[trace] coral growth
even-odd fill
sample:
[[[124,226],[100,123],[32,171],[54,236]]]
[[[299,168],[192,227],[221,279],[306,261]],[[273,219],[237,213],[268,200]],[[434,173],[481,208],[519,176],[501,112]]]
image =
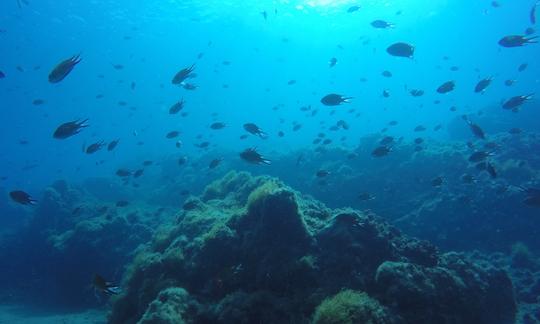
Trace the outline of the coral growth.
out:
[[[442,255],[429,243],[407,237],[374,215],[362,213],[349,209],[331,210],[310,198],[293,191],[278,180],[266,177],[252,177],[248,174],[231,172],[222,179],[212,183],[198,199],[196,208],[184,209],[170,227],[158,231],[153,242],[140,251],[123,278],[124,293],[115,300],[109,319],[110,323],[135,323],[149,319],[169,323],[166,318],[177,315],[176,319],[191,323],[336,323],[328,317],[341,316],[343,323],[435,323],[511,323],[516,311],[511,282],[503,271],[478,266],[464,256],[453,254]]]

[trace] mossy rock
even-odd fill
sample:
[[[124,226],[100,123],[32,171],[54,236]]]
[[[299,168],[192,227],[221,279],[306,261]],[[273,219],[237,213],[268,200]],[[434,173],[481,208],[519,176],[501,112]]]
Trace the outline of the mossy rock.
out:
[[[363,292],[359,292],[351,290],[345,290],[329,298],[325,299],[316,309],[313,318],[312,324],[356,324],[360,323],[365,324],[385,324],[396,323],[394,317],[379,302]]]

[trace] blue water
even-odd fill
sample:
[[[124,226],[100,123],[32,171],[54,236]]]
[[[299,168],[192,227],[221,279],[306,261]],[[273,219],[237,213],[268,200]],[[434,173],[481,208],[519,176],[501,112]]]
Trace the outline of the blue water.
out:
[[[146,159],[162,165],[162,169],[145,171],[145,192],[125,194],[131,199],[144,199],[156,184],[179,175],[174,160],[184,156],[194,163],[189,172],[190,191],[197,192],[218,176],[207,173],[209,159],[226,156],[225,169],[245,169],[263,175],[266,169],[241,163],[237,154],[250,146],[274,162],[295,158],[300,152],[314,152],[318,146],[311,143],[321,131],[334,141],[328,147],[347,151],[364,150],[368,156],[375,146],[361,147],[363,138],[390,135],[409,143],[420,135],[414,130],[419,124],[428,128],[421,135],[436,151],[439,145],[476,141],[461,116],[466,115],[479,124],[491,140],[515,127],[532,135],[540,132],[540,106],[534,97],[517,113],[502,109],[501,103],[511,97],[539,92],[540,44],[506,49],[497,43],[505,35],[523,35],[532,25],[528,14],[535,1],[500,1],[497,7],[490,1],[413,0],[361,1],[359,11],[346,12],[356,1],[339,0],[183,1],[178,0],[158,1],[98,0],[92,1],[4,0],[0,3],[0,69],[6,76],[0,79],[0,193],[0,223],[6,232],[31,218],[31,207],[17,206],[6,194],[11,190],[24,190],[40,202],[44,189],[60,178],[76,185],[95,178],[104,178],[111,191],[101,191],[102,199],[119,200],[121,184],[115,173],[120,167],[135,171]],[[341,193],[339,180],[320,191],[310,169],[295,185],[331,205],[339,205]],[[59,62],[79,53],[83,61],[60,83],[50,84],[46,77]],[[52,134],[61,123],[87,118],[89,126],[79,134],[64,140],[53,139]],[[186,80],[198,87],[189,91],[170,83],[177,71],[194,64],[196,77]],[[515,173],[498,181],[512,185],[538,185],[539,171],[534,164],[529,177]],[[408,42],[415,47],[414,58],[393,57],[385,49],[395,42]],[[334,107],[322,106],[320,99],[331,92],[353,97],[350,102]],[[94,142],[121,140],[114,151],[101,150],[90,156],[82,150]],[[243,123],[254,122],[270,135],[264,140],[252,135],[242,141]],[[473,92],[476,82],[493,76],[493,82],[482,95]],[[171,105],[184,98],[186,116],[168,114]],[[448,80],[454,80],[457,88],[448,94],[438,94],[435,89]],[[369,24],[377,18],[392,22],[395,28],[375,29]],[[523,149],[519,159],[538,159],[539,151]],[[350,130],[328,131],[340,119],[350,124]],[[346,163],[328,156],[320,164],[337,166]],[[538,209],[516,210],[514,214],[539,215]],[[369,165],[356,165],[350,170],[370,173]],[[412,88],[426,91],[422,97],[413,97],[408,93]],[[181,132],[178,138],[168,140],[164,135],[173,130]],[[212,122],[225,122],[224,130],[211,130]],[[381,183],[400,174],[380,174]],[[195,146],[207,140],[210,144],[208,151]],[[513,157],[506,157],[497,164],[506,166]],[[381,75],[384,70],[392,72],[391,79]],[[335,57],[338,64],[331,68],[328,62]],[[528,67],[520,73],[517,68],[525,62]],[[511,87],[504,84],[508,79],[517,80]],[[284,170],[273,169],[275,175],[289,173]],[[384,89],[390,92],[389,99],[381,96]],[[407,160],[394,161],[396,169]],[[40,105],[32,104],[37,98],[45,101]],[[522,236],[534,236],[537,228]],[[298,131],[292,131],[295,124],[303,125]],[[455,172],[451,167],[438,173]],[[378,201],[381,210],[388,204]],[[307,113],[300,108],[311,105]],[[390,128],[389,121],[399,122]],[[393,190],[387,186],[377,190]]]

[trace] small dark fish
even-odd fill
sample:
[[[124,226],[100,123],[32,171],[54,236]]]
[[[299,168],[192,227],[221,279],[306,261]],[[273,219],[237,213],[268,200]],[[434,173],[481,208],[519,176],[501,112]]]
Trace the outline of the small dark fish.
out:
[[[518,128],[513,128],[508,131],[510,133],[508,134],[517,135],[521,133],[522,133],[522,129]]]
[[[173,78],[171,82],[173,83],[171,84],[180,84],[187,79],[194,70],[195,68],[195,64],[192,64],[190,67],[180,70]]]
[[[438,87],[436,91],[439,93],[444,94],[445,94],[454,90],[455,86],[455,82],[453,81],[447,81]]]
[[[347,13],[352,13],[357,11],[361,8],[359,7],[361,6],[355,5],[353,6],[352,6],[347,9]]]
[[[256,151],[256,148],[248,148],[241,152],[240,155],[241,159],[242,159],[250,163],[257,164],[263,164],[270,165],[271,161],[267,159],[266,159]]]
[[[415,138],[414,141],[415,144],[419,145],[423,143],[424,141],[424,139],[422,138]]]
[[[36,99],[32,101],[32,104],[36,106],[42,105],[46,102],[44,100],[40,99]]]
[[[381,73],[382,75],[383,76],[389,78],[390,78],[394,75],[389,71],[386,70]]]
[[[88,120],[88,119],[82,120],[84,121],[77,120],[64,123],[57,127],[57,128],[53,134],[53,137],[57,139],[65,139],[69,137],[73,136],[77,134],[84,128],[90,126],[85,124]]]
[[[509,80],[505,80],[505,86],[508,86],[509,87],[514,85],[517,81],[512,79],[507,79]]]
[[[124,66],[121,64],[111,64],[114,69],[116,70],[120,70],[124,69]]]
[[[328,170],[321,169],[316,172],[316,177],[321,178],[326,177],[331,174],[330,173]]]
[[[372,151],[371,155],[375,157],[382,157],[387,155],[391,152],[391,148],[390,148],[386,146],[380,146],[378,147]]]
[[[186,158],[188,157],[182,157],[180,158],[179,158],[177,162],[179,165],[183,165],[186,164],[188,159]]]
[[[87,155],[88,154],[92,154],[95,153],[100,150],[104,145],[105,147],[105,143],[104,141],[100,141],[92,144],[87,147],[85,151]]]
[[[107,281],[101,276],[96,274],[94,277],[93,284],[95,290],[107,295],[116,295],[120,293],[121,289],[117,286],[112,283]]]
[[[528,94],[530,95],[525,95],[515,96],[509,99],[503,103],[503,108],[509,110],[517,111],[520,106],[527,101],[533,98],[533,94]]]
[[[417,125],[419,126],[415,127],[414,131],[417,132],[425,131],[426,129],[427,128],[421,125]]]
[[[537,1],[533,6],[530,11],[530,12],[529,16],[531,24],[536,24],[536,7],[537,7],[539,2]]]
[[[75,55],[59,63],[49,74],[48,79],[50,83],[57,83],[63,80],[73,69],[77,64],[81,62],[80,55]]]
[[[431,180],[431,185],[434,187],[438,187],[442,186],[443,182],[444,182],[444,178],[440,176],[437,177]]]
[[[389,90],[385,89],[384,91],[383,89],[382,95],[385,99],[386,98],[390,97],[390,93]]]
[[[279,131],[277,135],[279,136],[277,137],[284,137],[285,133],[283,131]]]
[[[484,93],[487,88],[491,83],[493,79],[492,77],[488,77],[488,78],[483,79],[478,82],[475,87],[475,93]]]
[[[491,153],[483,151],[475,151],[477,152],[473,152],[469,157],[468,161],[474,163],[480,162],[485,160],[487,157],[491,156]]]
[[[525,31],[525,36],[526,34],[528,36],[533,34],[537,31],[532,27],[528,27]]]
[[[199,87],[197,85],[190,83],[186,83],[184,82],[181,84],[184,89],[189,90],[195,90]]]
[[[330,59],[328,63],[329,65],[329,67],[334,67],[337,63],[337,58],[334,57]]]
[[[524,200],[523,201],[524,204],[531,207],[540,207],[540,195],[538,196],[534,196],[528,197]]]
[[[143,166],[149,166],[153,165],[153,161],[149,160],[145,160],[143,163]]]
[[[15,202],[24,205],[32,205],[36,204],[37,200],[35,200],[27,193],[23,191],[19,190],[14,190],[16,191],[11,191],[9,194],[11,199]]]
[[[264,11],[260,13],[263,17],[266,22],[268,16],[267,11]]]
[[[6,77],[5,73],[1,71],[0,72],[0,79],[2,79]]]
[[[136,86],[136,83],[135,82],[131,82],[130,88],[132,89],[130,90],[135,90]]]
[[[182,208],[185,210],[190,211],[188,210],[193,210],[198,207],[198,203],[197,200],[189,200],[184,203]]]
[[[264,139],[267,138],[267,134],[260,128],[257,125],[253,123],[247,123],[243,125],[244,130],[245,130],[249,133],[260,137]]]
[[[375,20],[371,22],[371,26],[378,29],[382,29],[393,28],[394,26],[394,24],[388,22],[383,20]]]
[[[358,195],[358,199],[361,201],[367,201],[374,200],[375,198],[375,196],[367,192],[363,192],[365,193],[361,193]]]
[[[220,130],[226,127],[226,124],[222,122],[215,122],[210,125],[210,127],[211,129],[216,130]]]
[[[411,58],[413,58],[415,49],[414,46],[410,45],[410,44],[402,42],[398,42],[391,45],[387,48],[386,52],[392,56]]]
[[[296,80],[290,80],[286,83],[289,85],[293,85],[296,84]]]
[[[518,72],[522,72],[527,69],[528,65],[527,63],[522,63],[518,68]]]
[[[183,98],[181,100],[172,105],[169,109],[169,114],[176,114],[184,108],[184,106],[185,102]]]
[[[526,37],[528,36],[518,35],[510,35],[504,37],[499,40],[498,44],[503,47],[509,48],[514,47],[518,47],[533,43],[537,43],[536,38],[537,40],[538,36]]]
[[[125,207],[129,205],[129,202],[124,200],[121,200],[116,202],[116,207]]]
[[[381,140],[379,143],[380,145],[385,146],[386,146],[393,143],[394,142],[394,138],[391,136],[387,136],[382,139]]]
[[[335,106],[340,105],[343,103],[348,103],[351,101],[348,101],[354,97],[347,97],[337,94],[329,94],[320,99],[321,103],[327,106]]]
[[[491,163],[487,162],[486,163],[486,170],[492,179],[493,178],[497,178],[497,173],[495,169]]]
[[[116,175],[120,177],[127,177],[132,175],[132,172],[130,170],[124,169],[119,169],[116,171]]]
[[[472,184],[476,182],[476,179],[471,175],[467,174],[463,174],[461,177],[462,182],[466,184]]]
[[[172,139],[178,137],[179,133],[179,131],[171,131],[167,133],[166,136],[167,139]]]
[[[208,148],[210,144],[210,142],[206,141],[204,142],[199,143],[194,145],[199,148],[204,149]]]
[[[119,139],[117,139],[112,141],[108,144],[107,149],[109,151],[110,151],[114,150],[117,146],[119,142]]]
[[[223,160],[223,158],[215,158],[217,159],[213,159],[209,164],[208,168],[210,169],[214,169],[220,165],[220,164]]]
[[[468,119],[465,119],[471,130],[474,135],[475,136],[481,139],[485,139],[485,134],[483,130],[482,130],[480,126],[474,123]]]
[[[412,96],[415,97],[419,97],[423,95],[425,91],[417,89],[413,89],[409,91]]]
[[[137,178],[143,175],[144,171],[144,169],[139,169],[137,170],[133,173],[133,177],[136,178]]]

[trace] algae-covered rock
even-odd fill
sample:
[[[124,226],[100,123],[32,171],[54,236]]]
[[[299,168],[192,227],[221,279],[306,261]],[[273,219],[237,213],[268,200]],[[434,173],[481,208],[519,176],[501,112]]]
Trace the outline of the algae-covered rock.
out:
[[[390,313],[388,309],[381,305],[377,300],[372,298],[364,292],[358,292],[350,290],[345,290],[337,294],[324,300],[316,309],[313,319],[313,324],[354,324],[358,323],[369,324],[385,324],[398,323],[397,318]]]
[[[143,316],[137,323],[140,324],[182,324],[186,323],[183,319],[183,314],[189,310],[189,308],[193,308],[194,306],[190,304],[190,299],[188,294],[184,289],[172,287],[174,288],[168,288],[160,292],[156,299],[149,304]]]
[[[109,323],[130,324],[161,312],[166,319],[173,313],[178,313],[177,319],[190,323],[375,323],[459,323],[474,318],[480,323],[501,324],[514,317],[515,307],[502,307],[505,303],[515,306],[511,285],[504,272],[485,269],[438,252],[436,248],[427,242],[407,237],[375,215],[363,213],[350,209],[330,210],[320,203],[291,189],[278,180],[267,177],[252,177],[245,173],[229,173],[223,179],[212,183],[197,201],[197,208],[182,210],[175,223],[158,231],[153,242],[140,251],[124,277],[124,293],[114,301]],[[183,287],[189,294],[182,295],[182,302],[173,302],[172,306],[158,299],[170,287]],[[174,306],[186,304],[184,297],[193,307],[187,312]],[[490,316],[477,315],[483,311],[491,312]],[[488,307],[490,303],[499,306],[493,310]]]

